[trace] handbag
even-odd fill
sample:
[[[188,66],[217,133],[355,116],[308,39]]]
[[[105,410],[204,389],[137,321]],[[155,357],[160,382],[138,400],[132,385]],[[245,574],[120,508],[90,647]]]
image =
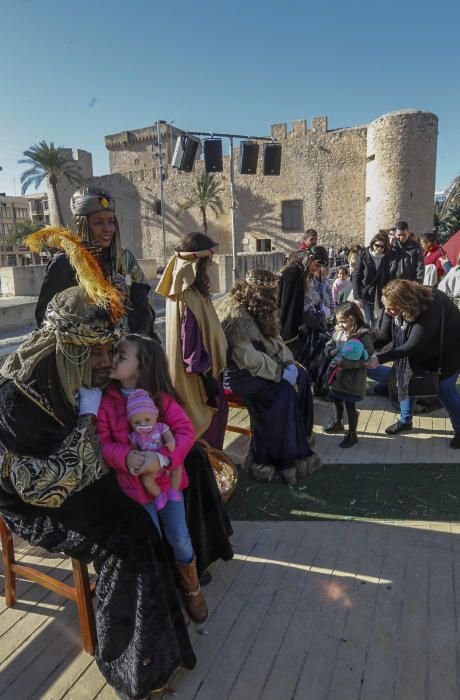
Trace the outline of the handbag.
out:
[[[418,371],[413,374],[409,382],[408,389],[408,396],[411,398],[430,398],[439,396],[439,386],[441,370],[441,361],[443,345],[444,327],[444,320],[445,310],[443,306],[441,321],[441,329],[439,355],[439,359],[440,367],[435,371]]]
[[[238,480],[238,472],[237,468],[230,458],[221,450],[213,447],[204,439],[197,440],[205,450],[214,474],[222,501],[226,503],[236,488]]]

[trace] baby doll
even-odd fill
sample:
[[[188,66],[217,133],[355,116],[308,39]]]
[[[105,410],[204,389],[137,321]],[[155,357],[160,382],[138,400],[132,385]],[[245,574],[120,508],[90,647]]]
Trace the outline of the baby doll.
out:
[[[338,371],[343,359],[354,360],[368,360],[369,355],[362,342],[355,338],[347,341],[330,354],[332,358],[330,367],[334,369],[329,375],[327,382],[330,385],[334,379],[337,371]]]
[[[339,357],[351,360],[358,360],[362,359],[366,361],[369,357],[368,353],[363,344],[359,339],[354,338],[347,341],[339,348],[338,355]],[[333,359],[337,362],[337,357]]]
[[[159,413],[158,409],[148,393],[142,389],[137,389],[128,395],[127,404],[127,416],[129,423],[133,430],[129,437],[132,446],[141,451],[156,451],[165,445],[170,452],[174,451],[176,444],[173,434],[167,425],[157,421]],[[166,491],[162,491],[160,487],[156,482],[153,474],[147,473],[139,476],[144,487],[154,498],[155,507],[158,511],[165,506],[168,499]],[[179,490],[182,476],[182,469],[180,466],[170,472],[170,489]]]

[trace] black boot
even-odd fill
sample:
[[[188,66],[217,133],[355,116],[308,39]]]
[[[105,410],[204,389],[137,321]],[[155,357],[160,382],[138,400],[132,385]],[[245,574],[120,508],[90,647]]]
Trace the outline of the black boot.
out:
[[[412,429],[412,422],[408,423],[402,423],[399,419],[397,422],[391,425],[385,429],[385,433],[389,435],[396,435],[402,432],[408,431]]]
[[[343,419],[339,419],[334,415],[323,427],[323,432],[327,434],[343,433],[345,430]]]
[[[451,440],[449,444],[450,447],[454,449],[460,449],[460,432],[455,432],[454,436]]]
[[[344,439],[340,442],[339,447],[342,448],[348,448],[353,446],[358,443],[358,439],[356,430],[350,430],[346,432]]]

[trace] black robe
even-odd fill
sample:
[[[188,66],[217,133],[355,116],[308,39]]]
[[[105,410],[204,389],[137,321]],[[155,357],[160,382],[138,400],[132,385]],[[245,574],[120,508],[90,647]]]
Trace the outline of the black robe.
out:
[[[85,562],[93,562],[97,575],[96,595],[98,600],[96,622],[98,643],[95,656],[99,669],[109,683],[120,693],[132,698],[142,698],[151,690],[164,686],[177,667],[194,668],[195,661],[177,596],[173,571],[163,543],[146,510],[123,494],[118,486],[114,472],[110,473],[79,492],[75,493],[59,508],[44,508],[24,503],[11,488],[9,481],[0,479],[0,512],[11,530],[34,546],[40,546],[51,552],[61,552]],[[217,488],[207,457],[200,446],[195,446],[185,461],[185,467],[191,481],[186,498],[190,533],[201,573],[216,558],[230,559],[233,555],[227,535],[231,529],[218,495]],[[0,441],[6,449],[22,454],[42,456],[55,450],[64,438],[65,430],[15,387],[11,381],[0,384]]]
[[[37,325],[40,326],[45,316],[47,305],[57,293],[78,284],[75,271],[65,253],[57,253],[49,263],[36,306],[35,315]],[[134,333],[139,333],[158,339],[154,334],[155,312],[149,302],[148,295],[151,286],[146,283],[133,282],[129,289],[130,307],[127,312],[129,330]],[[103,257],[101,257],[102,268],[105,269]]]
[[[285,267],[280,275],[278,283],[278,298],[280,318],[280,335],[292,351],[292,345],[298,337],[299,329],[303,322],[305,291],[305,271],[303,266],[300,262],[295,262]]]

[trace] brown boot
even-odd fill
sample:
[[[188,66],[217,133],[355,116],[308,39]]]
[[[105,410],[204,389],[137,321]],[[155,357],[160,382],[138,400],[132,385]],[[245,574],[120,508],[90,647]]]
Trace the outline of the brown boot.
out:
[[[196,558],[194,557],[192,561],[187,564],[175,562],[180,575],[181,585],[185,595],[185,599],[188,612],[191,618],[194,622],[201,623],[207,619],[208,613],[206,602],[201,592],[201,588],[198,580],[196,566]]]

